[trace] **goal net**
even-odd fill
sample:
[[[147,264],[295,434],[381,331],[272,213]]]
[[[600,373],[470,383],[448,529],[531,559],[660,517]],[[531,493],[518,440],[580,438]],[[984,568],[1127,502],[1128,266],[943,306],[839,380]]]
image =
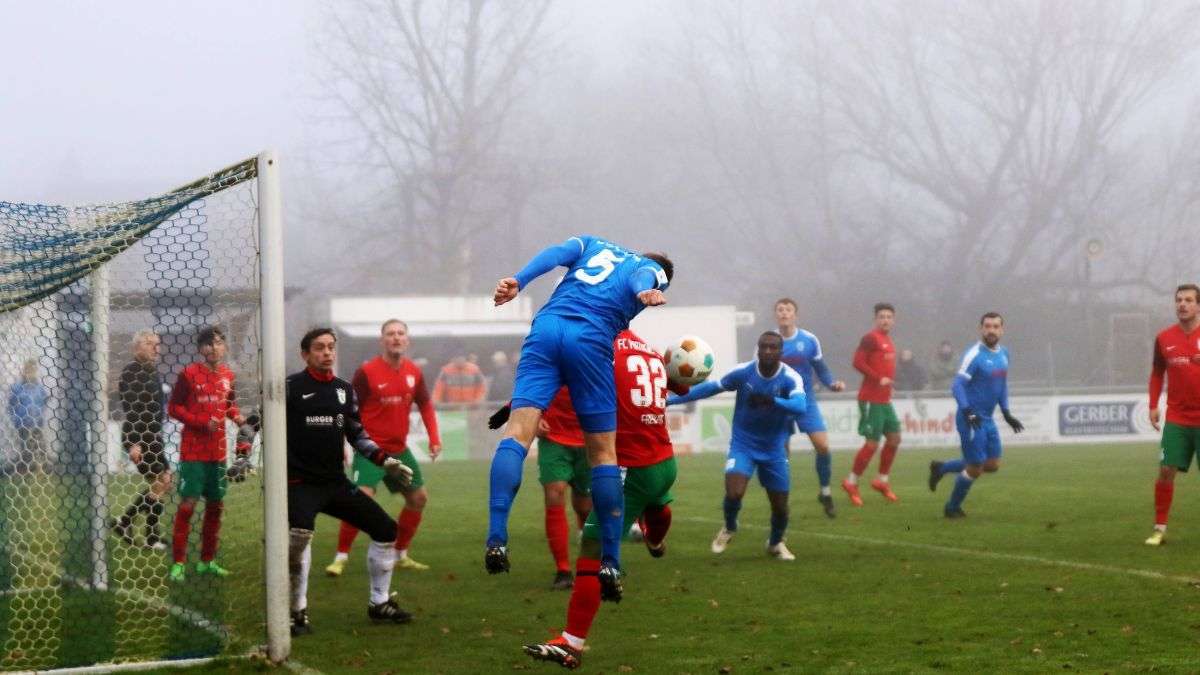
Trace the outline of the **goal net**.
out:
[[[177,403],[199,416],[215,409],[220,379],[179,387],[180,375],[189,364],[204,361],[196,335],[213,326],[224,333],[237,408],[245,417],[263,407],[258,159],[250,159],[157,197],[128,203],[75,207],[0,202],[0,387],[5,413],[0,416],[0,670],[33,670],[247,653],[264,642],[263,472],[251,471],[242,482],[226,481],[226,463],[234,460],[238,428],[230,416],[184,439],[184,424],[169,413]],[[223,444],[228,458],[217,465],[181,465],[181,453],[218,455]],[[184,550],[183,578],[169,578],[176,549]],[[261,467],[260,443],[251,446],[250,467]],[[194,514],[186,516],[182,491],[195,496]]]

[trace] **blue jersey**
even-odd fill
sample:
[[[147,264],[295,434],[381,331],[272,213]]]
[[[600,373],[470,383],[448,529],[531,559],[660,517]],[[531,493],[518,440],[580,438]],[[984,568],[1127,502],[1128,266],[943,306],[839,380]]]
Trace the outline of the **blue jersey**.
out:
[[[560,264],[569,268],[547,302],[537,313],[583,320],[603,330],[609,339],[615,338],[644,307],[636,295],[641,291],[656,288],[664,291],[669,286],[665,272],[656,262],[597,237],[577,236],[541,253],[515,276],[522,288],[534,278]]]
[[[759,372],[758,361],[754,360],[740,365],[720,379],[720,388],[726,391],[737,391],[732,426],[731,448],[740,448],[761,453],[786,452],[786,444],[792,430],[792,420],[795,413],[777,405],[752,406],[749,399],[752,394],[766,394],[777,398],[788,399],[796,392],[803,392],[805,388],[803,378],[787,364],[781,363],[777,372],[771,377],[765,377]]]
[[[781,357],[783,362],[788,365],[800,375],[804,381],[805,393],[811,405],[816,378],[827,388],[832,387],[833,383],[832,373],[824,361],[819,340],[813,333],[802,329],[797,329],[796,333],[790,337],[784,337]]]
[[[951,389],[960,408],[969,408],[977,414],[986,419],[991,417],[997,405],[1003,410],[1008,408],[1007,391],[1007,374],[1009,366],[1009,355],[1006,347],[1000,345],[994,350],[989,348],[980,341],[966,350]]]

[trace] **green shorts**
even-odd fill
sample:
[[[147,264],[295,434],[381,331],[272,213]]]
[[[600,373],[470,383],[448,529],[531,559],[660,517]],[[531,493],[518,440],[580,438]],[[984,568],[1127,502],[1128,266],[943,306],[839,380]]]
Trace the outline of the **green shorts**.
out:
[[[198,498],[202,496],[205,500],[219,501],[223,499],[227,490],[226,467],[225,462],[199,461],[181,461],[178,468],[178,493],[181,498]]]
[[[858,430],[859,435],[870,441],[878,441],[882,435],[889,433],[899,433],[902,428],[892,403],[874,403],[859,401],[860,420]]]
[[[351,480],[356,486],[369,488],[373,491],[377,491],[378,484],[382,481],[385,474],[385,470],[358,453],[354,453],[351,469]],[[413,452],[406,448],[402,453],[392,455],[412,470],[413,474],[410,490],[416,490],[424,485],[423,476],[418,462]]]
[[[1185,472],[1189,470],[1193,457],[1200,453],[1200,426],[1187,426],[1170,422],[1166,422],[1163,427],[1161,446],[1160,465],[1165,466],[1170,466]]]
[[[670,490],[675,481],[677,473],[676,459],[672,457],[659,463],[643,467],[630,468],[626,470],[624,481],[624,511],[623,536],[627,534],[633,524],[647,508],[666,506],[674,500]],[[589,515],[584,525],[583,534],[584,539],[599,540],[600,532],[596,514],[594,509]]]
[[[538,456],[539,482],[543,485],[556,482],[569,482],[573,490],[580,495],[590,495],[590,470],[585,449],[568,446],[543,438],[538,439]]]

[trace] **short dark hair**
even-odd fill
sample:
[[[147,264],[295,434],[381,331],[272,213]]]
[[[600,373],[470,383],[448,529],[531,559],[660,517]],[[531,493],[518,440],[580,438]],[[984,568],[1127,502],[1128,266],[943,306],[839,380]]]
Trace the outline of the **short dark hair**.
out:
[[[884,302],[879,302],[874,305],[873,310],[873,314],[876,315],[881,311],[885,310],[890,311],[895,315],[895,310],[894,306],[890,303]]]
[[[775,301],[773,307],[777,307],[778,305],[785,304],[790,305],[794,310],[798,309],[798,305],[795,300],[789,297],[783,297]]]
[[[392,324],[397,323],[403,326],[406,332],[408,331],[408,327],[407,323],[399,319],[395,318],[389,318],[382,323],[381,328],[381,335],[385,332],[388,326]],[[336,341],[336,335],[335,338]]]
[[[336,332],[330,327],[316,327],[305,333],[300,342],[301,351],[308,352],[312,343],[317,337],[328,334],[334,338],[335,344],[337,340]]]
[[[669,283],[673,278],[673,264],[666,254],[659,252],[651,252],[643,254],[643,257],[658,263],[662,268]]]
[[[765,338],[774,338],[779,340],[781,344],[784,340],[782,334],[777,331],[773,330],[767,330],[762,333],[759,337],[756,343],[761,341]]]
[[[990,311],[983,314],[980,319],[980,326],[988,319],[999,319],[1002,325],[1004,323],[1004,319],[1000,313],[994,311]]]
[[[1192,291],[1196,295],[1196,299],[1200,302],[1200,286],[1192,283],[1186,283],[1178,286],[1175,291],[1175,295],[1177,295],[1181,292],[1186,291]]]
[[[215,326],[205,326],[196,334],[196,343],[197,347],[201,347],[213,344],[217,338],[224,340],[226,339],[225,335],[219,327]]]

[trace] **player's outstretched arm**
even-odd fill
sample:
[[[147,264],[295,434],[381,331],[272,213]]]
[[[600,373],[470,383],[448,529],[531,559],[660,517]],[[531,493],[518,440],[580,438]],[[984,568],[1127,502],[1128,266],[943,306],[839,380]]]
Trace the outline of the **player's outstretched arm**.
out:
[[[497,286],[494,297],[495,304],[499,306],[515,298],[520,291],[535,279],[558,266],[570,266],[579,258],[585,247],[584,241],[577,236],[566,241],[542,250],[518,272],[514,276],[501,279]]]
[[[710,397],[720,393],[725,390],[720,383],[712,381],[707,381],[695,386],[691,387],[688,393],[684,395],[669,394],[667,400],[667,406],[682,404]]]

